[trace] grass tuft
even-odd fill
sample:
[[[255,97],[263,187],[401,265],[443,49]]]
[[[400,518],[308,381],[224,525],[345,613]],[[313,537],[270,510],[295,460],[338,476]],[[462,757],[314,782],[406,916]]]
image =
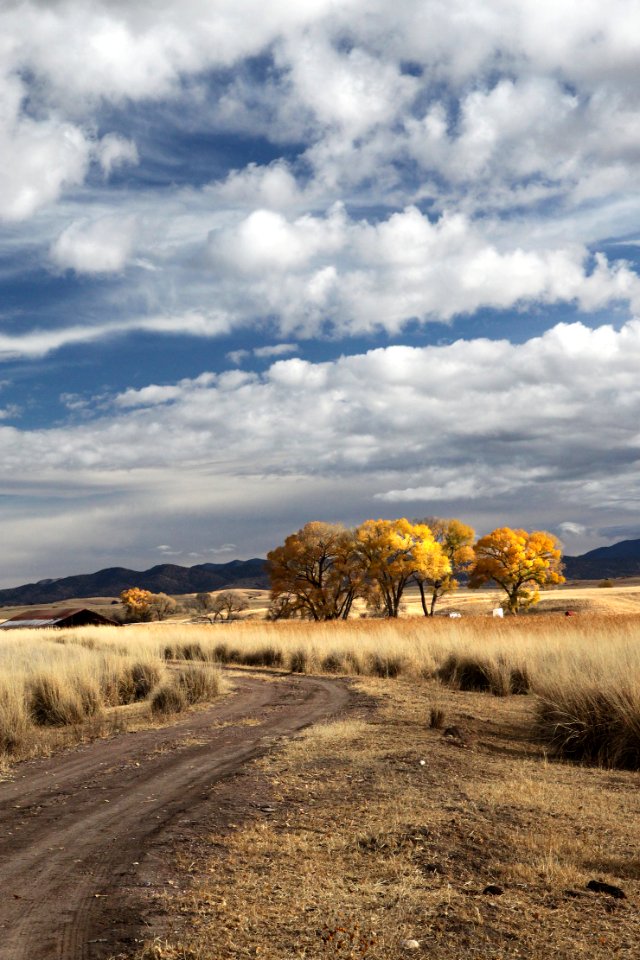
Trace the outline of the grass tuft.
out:
[[[308,652],[304,648],[300,648],[291,652],[289,664],[289,669],[294,673],[306,673],[308,668],[309,658]]]
[[[430,712],[429,727],[433,729],[441,729],[444,727],[446,719],[446,712],[441,707],[431,707]]]
[[[102,700],[98,685],[91,678],[77,677],[75,683],[68,682],[68,678],[61,679],[55,675],[42,672],[31,679],[27,692],[29,713],[35,725],[50,726],[79,724],[88,718],[98,715],[102,708]]]
[[[599,689],[579,685],[573,688],[557,688],[537,697],[535,712],[535,731],[541,740],[547,744],[555,754],[561,758],[606,767],[633,770],[640,770],[640,691],[629,689]]]
[[[221,691],[221,677],[219,668],[215,665],[211,664],[194,665],[181,669],[177,677],[177,686],[188,704],[193,704],[218,697]]]
[[[183,711],[187,708],[188,704],[186,693],[182,687],[170,682],[165,683],[158,687],[152,696],[151,701],[151,710],[154,715],[162,717],[166,717]]]

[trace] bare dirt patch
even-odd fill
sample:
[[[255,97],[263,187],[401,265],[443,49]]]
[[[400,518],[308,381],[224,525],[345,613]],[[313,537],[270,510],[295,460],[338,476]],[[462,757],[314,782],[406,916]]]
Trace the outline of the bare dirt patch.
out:
[[[226,829],[253,808],[255,784],[246,781],[243,793],[242,765],[305,726],[342,709],[349,697],[344,683],[316,678],[284,677],[275,682],[239,675],[234,681],[237,691],[210,709],[194,712],[168,728],[148,730],[86,745],[56,757],[23,762],[14,767],[11,779],[0,784],[0,849],[4,895],[0,903],[0,959],[5,960],[92,960],[126,954],[157,924],[162,905],[157,903],[158,890],[165,886],[161,872],[175,849],[184,852],[190,835]]]
[[[253,815],[236,817],[235,793],[224,793],[227,827],[193,832],[186,843],[175,843],[162,865],[164,888],[157,894],[158,926],[143,949],[124,956],[160,960],[222,960],[241,957],[287,960],[291,958],[367,957],[388,960],[411,953],[439,960],[516,960],[637,958],[639,941],[640,849],[638,774],[548,762],[541,747],[529,739],[528,697],[496,698],[489,694],[452,692],[434,683],[366,679],[353,682],[365,698],[341,722],[317,725],[289,744],[245,768],[242,797],[255,790]],[[445,712],[441,728],[429,727],[431,708]],[[624,897],[605,892],[607,886],[623,892]]]

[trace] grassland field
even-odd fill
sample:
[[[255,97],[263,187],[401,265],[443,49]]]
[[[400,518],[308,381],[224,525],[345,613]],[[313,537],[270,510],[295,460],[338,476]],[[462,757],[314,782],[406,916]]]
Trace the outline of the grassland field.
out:
[[[637,906],[640,889],[640,584],[632,583],[607,588],[571,585],[546,593],[536,613],[500,621],[489,615],[499,596],[493,591],[461,591],[445,599],[441,609],[462,612],[460,619],[418,617],[419,599],[409,596],[404,616],[396,621],[361,619],[325,624],[263,622],[266,595],[249,590],[251,618],[223,625],[190,623],[182,614],[164,623],[54,631],[21,630],[0,635],[0,737],[7,776],[15,760],[54,751],[75,737],[99,736],[135,725],[170,722],[172,712],[221,693],[220,666],[344,676],[371,706],[358,715],[316,728],[255,765],[254,775],[267,780],[274,807],[268,817],[249,817],[225,836],[204,836],[189,861],[176,849],[170,888],[163,895],[164,927],[132,956],[139,960],[210,960],[235,957],[399,957],[408,939],[435,960],[560,957],[637,958],[640,935]],[[611,886],[625,897],[594,893],[587,885],[594,880]],[[159,691],[178,691],[177,701],[152,708]]]

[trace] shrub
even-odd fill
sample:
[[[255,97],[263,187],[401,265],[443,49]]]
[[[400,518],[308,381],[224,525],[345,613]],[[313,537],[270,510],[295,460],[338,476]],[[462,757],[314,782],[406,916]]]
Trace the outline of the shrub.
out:
[[[536,702],[534,728],[539,737],[560,757],[601,766],[635,770],[640,769],[640,698],[637,691],[631,690],[588,687],[559,688],[540,693]]]
[[[177,686],[184,696],[187,703],[192,704],[213,698],[219,695],[221,687],[219,669],[215,666],[211,665],[192,666],[181,669],[177,678]]]
[[[429,724],[430,728],[437,729],[441,729],[444,725],[446,717],[446,713],[442,708],[436,707],[431,707]]]
[[[531,688],[531,682],[529,672],[525,666],[512,668],[510,672],[510,693],[517,695],[524,695],[529,693]]]
[[[607,578],[599,582],[598,587],[603,588],[613,588],[613,583],[611,579]]]
[[[145,699],[159,682],[161,675],[160,667],[152,661],[140,661],[134,663],[131,667],[131,676],[133,688],[133,699],[137,701]]]
[[[166,683],[157,688],[151,699],[151,710],[154,715],[163,716],[169,716],[173,714],[181,712],[187,708],[187,699],[184,690],[180,687],[172,683]]]
[[[511,672],[507,664],[503,661],[493,661],[467,654],[459,654],[455,653],[449,655],[436,672],[439,679],[451,687],[462,691],[477,692],[489,692],[499,696],[504,696],[511,692]]]
[[[308,665],[308,652],[302,648],[299,648],[291,653],[290,660],[290,671],[296,673],[306,673]]]
[[[52,674],[43,674],[33,676],[28,688],[28,707],[31,718],[35,724],[45,726],[79,724],[88,717],[98,714],[102,706],[102,700],[97,683],[89,678],[75,678],[67,677],[60,679]]]
[[[283,661],[282,653],[273,645],[267,645],[267,646],[251,650],[243,654],[236,653],[234,657],[235,660],[249,666],[254,666],[277,667],[282,665]]]
[[[0,753],[14,754],[27,738],[30,726],[23,694],[15,689],[2,686],[0,690]]]
[[[344,663],[340,656],[337,653],[333,652],[323,658],[321,662],[321,668],[324,672],[331,673],[337,673],[344,672]]]
[[[368,663],[368,672],[375,676],[386,678],[393,678],[398,677],[403,670],[405,663],[404,659],[399,656],[374,654],[370,656]]]

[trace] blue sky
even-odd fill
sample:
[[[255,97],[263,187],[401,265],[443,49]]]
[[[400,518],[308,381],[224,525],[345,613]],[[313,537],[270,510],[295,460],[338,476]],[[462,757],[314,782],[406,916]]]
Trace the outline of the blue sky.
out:
[[[483,533],[502,523],[553,530],[573,553],[640,534],[639,229],[640,120],[637,101],[640,19],[634,2],[454,0],[256,2],[31,2],[4,3],[0,24],[0,512],[3,548],[2,585],[116,565],[142,568],[164,560],[185,564],[261,555],[310,518],[356,523],[370,516],[459,515]]]

